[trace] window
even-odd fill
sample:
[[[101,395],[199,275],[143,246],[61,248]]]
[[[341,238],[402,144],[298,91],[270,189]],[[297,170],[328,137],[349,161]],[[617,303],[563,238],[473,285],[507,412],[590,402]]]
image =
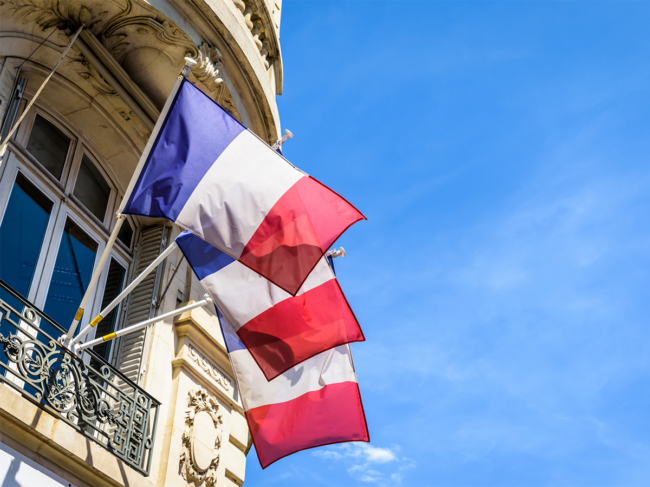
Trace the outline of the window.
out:
[[[131,248],[133,237],[133,229],[129,223],[128,219],[125,219],[118,233],[117,239],[118,239],[128,247],[126,248]]]
[[[105,216],[111,190],[110,187],[100,172],[85,153],[82,159],[73,194],[88,210],[102,222]]]
[[[116,186],[112,180],[110,170],[81,132],[61,119],[45,113],[36,105],[23,121],[16,137],[16,148],[12,147],[3,160],[0,182],[0,278],[67,330],[70,326],[115,222],[114,212],[119,201]],[[119,235],[120,244],[113,247],[108,263],[92,293],[81,322],[80,329],[120,292],[125,284],[132,258],[129,250],[134,242],[134,226],[126,220]],[[101,333],[106,334],[118,328],[119,307],[101,322]],[[21,305],[7,293],[0,292],[0,298],[21,312]],[[43,332],[57,338],[61,333],[42,322]],[[110,345],[99,352],[108,358],[111,352]],[[6,336],[7,330],[0,330]]]
[[[102,310],[111,303],[119,294],[122,290],[124,285],[124,280],[126,273],[126,269],[115,260],[113,258],[110,265],[101,306]],[[119,313],[122,303],[116,307],[97,325],[95,336],[99,337],[104,336],[115,331]],[[114,342],[110,341],[94,347],[93,350],[102,357],[108,360],[110,356],[110,351],[111,347]]]
[[[45,302],[44,312],[65,328],[72,322],[91,278],[98,246],[96,242],[78,227],[69,217],[66,221]],[[56,331],[52,330],[52,336],[56,336]]]
[[[36,115],[26,148],[29,153],[49,172],[58,180],[61,180],[63,170],[71,143],[71,139],[67,136],[58,128],[40,115]]]
[[[0,225],[0,278],[15,289],[18,293],[27,298],[35,274],[37,262],[43,243],[53,204],[23,174],[18,173],[14,183],[4,216]],[[19,311],[21,311],[20,302],[4,290],[0,289],[0,298]],[[0,324],[0,332],[5,336],[14,330],[3,330]]]

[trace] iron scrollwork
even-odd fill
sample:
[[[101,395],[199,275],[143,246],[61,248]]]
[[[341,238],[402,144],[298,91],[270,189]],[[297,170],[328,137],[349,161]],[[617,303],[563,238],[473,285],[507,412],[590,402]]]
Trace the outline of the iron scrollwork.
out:
[[[0,380],[20,392],[23,396],[64,420],[76,429],[100,444],[133,467],[148,476],[149,471],[159,403],[138,386],[131,382],[99,357],[91,353],[89,364],[64,349],[38,326],[40,320],[45,320],[57,330],[61,327],[19,296],[1,280],[0,287],[8,291],[24,305],[22,314],[0,298],[0,346],[3,353],[0,357]]]

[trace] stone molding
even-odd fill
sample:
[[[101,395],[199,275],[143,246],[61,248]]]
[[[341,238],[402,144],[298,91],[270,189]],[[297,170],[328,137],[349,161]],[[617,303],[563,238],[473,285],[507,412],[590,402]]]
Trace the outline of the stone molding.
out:
[[[201,354],[192,344],[187,344],[189,355],[198,366],[208,375],[212,378],[227,391],[229,391],[232,385],[231,379],[226,376],[219,368]]]
[[[179,70],[183,64],[183,57],[190,57],[197,60],[198,64],[192,71],[196,79],[206,87],[211,97],[241,121],[241,117],[225,84],[219,74],[224,69],[221,52],[204,42],[200,47],[195,46],[191,39],[171,21],[162,17],[158,11],[143,6],[133,0],[118,2],[114,0],[86,0],[82,3],[74,0],[0,0],[0,6],[9,10],[13,18],[25,24],[34,22],[44,30],[56,26],[66,26],[75,28],[84,22],[92,34],[119,64],[128,71],[139,62],[141,56],[149,56],[146,51],[154,51],[167,58],[170,65]],[[116,92],[104,78],[75,46],[73,60],[74,70],[104,96],[117,96]]]
[[[271,46],[278,43],[274,36],[275,32],[271,19],[263,0],[257,2],[254,0],[232,0],[234,5],[243,15],[244,21],[250,32],[261,57],[265,68],[269,69],[276,55],[272,52],[278,49]]]
[[[204,42],[198,49],[197,65],[191,71],[192,75],[206,87],[210,95],[216,102],[220,104],[241,122],[241,117],[223,78],[220,75],[222,71],[225,71],[221,52],[216,48]]]
[[[223,418],[218,401],[207,393],[203,388],[188,391],[188,408],[185,414],[185,427],[182,437],[182,447],[179,462],[182,478],[188,482],[192,482],[198,487],[203,484],[207,487],[214,487],[218,481],[216,475],[220,459],[219,451],[221,447]]]
[[[226,348],[222,342],[221,333],[216,318],[200,308],[180,314],[174,323],[178,339],[175,358],[170,362],[175,370],[182,370],[191,376],[201,386],[217,397],[232,409],[244,414],[236,384]]]
[[[205,41],[199,48],[197,65],[191,70],[195,77],[200,81],[211,91],[215,91],[223,86],[224,80],[218,76],[222,67],[223,69],[222,56],[219,50],[214,47],[210,47]]]

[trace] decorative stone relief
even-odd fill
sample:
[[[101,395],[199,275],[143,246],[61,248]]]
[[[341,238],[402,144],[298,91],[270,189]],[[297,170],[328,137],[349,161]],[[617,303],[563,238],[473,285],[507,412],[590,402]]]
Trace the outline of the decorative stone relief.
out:
[[[116,91],[113,89],[99,73],[92,64],[90,64],[82,54],[73,45],[73,50],[76,54],[72,59],[71,65],[77,74],[87,81],[100,93],[106,95],[117,95]]]
[[[131,4],[128,0],[120,3],[111,0],[105,1],[87,1],[82,4],[73,0],[0,0],[0,6],[7,4],[13,16],[18,19],[22,19],[23,23],[36,22],[41,28],[46,29],[55,26],[73,25],[78,26],[84,23],[92,32],[101,31],[112,17],[117,17],[127,14],[131,9]]]
[[[211,91],[215,91],[220,88],[223,89],[223,79],[219,77],[220,69],[223,67],[221,54],[218,49],[211,47],[205,42],[199,47],[198,64],[191,70],[195,77],[200,81]]]
[[[267,31],[266,25],[263,19],[262,9],[256,4],[254,0],[233,0],[234,5],[243,15],[245,23],[250,31],[257,49],[260,51],[260,55],[267,70],[269,69],[271,57],[271,45]]]
[[[213,364],[195,349],[192,345],[188,345],[189,354],[193,361],[208,375],[212,378],[226,390],[229,390],[231,386],[231,379],[221,372],[217,366]]]
[[[191,71],[192,75],[209,91],[209,95],[218,103],[220,104],[236,118],[241,121],[241,117],[223,78],[219,75],[224,71],[222,56],[220,52],[217,48],[209,46],[207,43],[203,43],[198,50],[197,64]]]
[[[182,478],[188,482],[192,482],[197,486],[214,487],[217,482],[216,474],[220,459],[219,451],[222,439],[222,428],[223,420],[218,402],[203,389],[196,389],[189,392],[188,405],[185,416],[185,429],[182,436],[182,448],[179,465]]]
[[[158,108],[162,108],[185,56],[197,59],[199,64],[192,70],[194,76],[209,93],[212,98],[219,103],[235,117],[241,121],[240,114],[221,74],[224,70],[221,54],[216,48],[204,43],[198,48],[185,33],[153,8],[132,0],[84,0],[83,4],[77,0],[0,0],[0,9],[10,13],[13,18],[25,24],[34,22],[44,30],[56,26],[74,29],[83,23],[112,55],[132,79]],[[86,81],[101,95],[115,98],[109,103],[116,104],[116,93],[77,50],[72,50],[78,54],[72,58],[71,68]],[[256,45],[266,54],[264,46],[265,36],[262,28],[257,37]],[[252,3],[249,17],[259,10]],[[127,115],[122,114],[124,120],[136,120]],[[249,28],[254,28],[253,22],[249,20]]]
[[[177,67],[183,63],[183,57],[188,56],[194,58],[198,58],[198,49],[186,35],[168,20],[159,21],[153,18],[141,17],[127,17],[112,24],[102,35],[103,44],[116,60],[122,65],[135,52],[148,49],[156,51],[169,57],[171,64]]]
[[[243,0],[233,0],[233,2],[237,9],[238,9],[243,15],[246,8],[246,6]]]
[[[76,0],[0,0],[0,7],[11,12],[12,17],[25,23],[35,23],[44,29],[54,26],[67,27],[74,30],[83,23],[111,54],[135,82],[155,104],[161,108],[181,66],[185,55],[197,59],[199,50],[185,33],[153,8],[132,0],[84,0],[83,3]],[[86,71],[90,81],[97,78]]]

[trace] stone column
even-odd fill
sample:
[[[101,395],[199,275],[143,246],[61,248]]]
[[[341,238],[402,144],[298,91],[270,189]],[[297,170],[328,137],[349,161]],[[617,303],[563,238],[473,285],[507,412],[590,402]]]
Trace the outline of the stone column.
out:
[[[177,338],[176,353],[172,363],[172,391],[166,428],[168,456],[164,486],[182,487],[189,486],[204,487],[242,485],[244,481],[246,456],[249,446],[249,434],[236,384],[216,316],[201,308],[178,315],[174,322]]]

